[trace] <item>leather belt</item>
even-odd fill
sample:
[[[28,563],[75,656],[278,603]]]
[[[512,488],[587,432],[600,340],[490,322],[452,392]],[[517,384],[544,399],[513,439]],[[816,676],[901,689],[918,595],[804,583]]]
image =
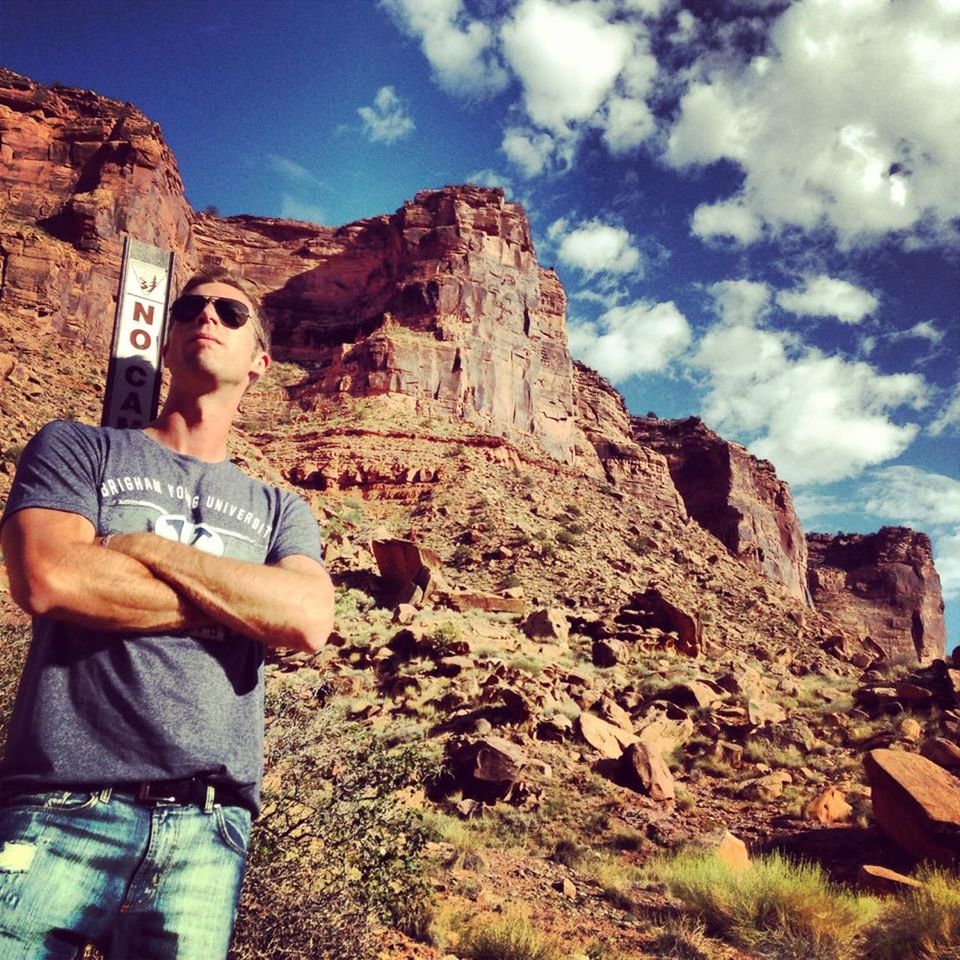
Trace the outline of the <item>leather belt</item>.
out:
[[[170,780],[129,784],[117,784],[112,788],[114,793],[129,797],[143,804],[174,803],[185,805],[197,804],[206,809],[216,803],[226,806],[247,806],[238,791],[230,787],[214,785],[199,778],[182,778]]]

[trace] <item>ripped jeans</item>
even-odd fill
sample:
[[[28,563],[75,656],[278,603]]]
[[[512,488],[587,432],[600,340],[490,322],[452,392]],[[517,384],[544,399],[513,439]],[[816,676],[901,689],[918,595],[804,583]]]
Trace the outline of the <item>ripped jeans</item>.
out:
[[[145,805],[107,790],[99,793],[54,792],[15,795],[0,808],[0,960],[69,960],[81,956],[85,944],[92,943],[111,960],[217,960],[226,957],[244,870],[252,816],[243,807],[214,805],[208,814],[200,806],[169,803]]]

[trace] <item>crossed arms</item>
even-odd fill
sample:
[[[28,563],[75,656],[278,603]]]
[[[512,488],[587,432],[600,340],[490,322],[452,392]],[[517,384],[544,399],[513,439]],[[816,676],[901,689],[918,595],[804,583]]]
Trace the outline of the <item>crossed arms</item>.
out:
[[[334,595],[330,578],[320,564],[305,555],[286,556],[275,565],[266,566],[211,555],[147,532],[111,536],[107,550],[101,544],[90,521],[77,514],[41,508],[25,508],[8,517],[0,533],[13,600],[31,616],[45,615],[101,630],[133,632],[173,632],[218,624],[268,645],[314,652],[324,645],[333,625]]]

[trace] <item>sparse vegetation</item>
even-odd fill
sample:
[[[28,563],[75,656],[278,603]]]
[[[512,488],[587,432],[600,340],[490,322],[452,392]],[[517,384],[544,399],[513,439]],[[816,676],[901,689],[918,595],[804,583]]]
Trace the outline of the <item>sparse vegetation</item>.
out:
[[[508,914],[494,920],[476,920],[469,929],[459,949],[459,954],[469,960],[561,960],[562,954],[558,945],[551,939],[538,933],[527,919],[517,914]]]
[[[662,861],[655,869],[664,878],[669,890],[702,918],[708,931],[724,937],[739,947],[782,960],[853,960],[855,937],[878,914],[878,904],[873,898],[852,894],[832,884],[817,865],[795,864],[776,854],[757,859],[748,869],[737,872],[713,854],[683,854],[671,860]]]

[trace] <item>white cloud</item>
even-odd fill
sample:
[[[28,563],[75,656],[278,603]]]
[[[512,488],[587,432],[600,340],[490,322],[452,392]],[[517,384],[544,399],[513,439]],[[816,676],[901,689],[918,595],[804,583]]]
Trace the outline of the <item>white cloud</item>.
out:
[[[652,304],[637,302],[631,305],[614,307],[603,314],[597,323],[573,322],[569,330],[570,352],[616,384],[636,374],[661,371],[689,345],[691,338],[689,323],[672,302]]]
[[[755,325],[762,317],[769,305],[771,290],[767,283],[746,280],[716,282],[709,289],[718,313],[723,323],[733,326],[741,325],[748,327]]]
[[[920,409],[926,402],[926,383],[916,374],[882,375],[869,365],[827,355],[798,343],[790,334],[741,325],[713,327],[701,341],[695,362],[708,372],[708,390],[703,403],[703,416],[713,428],[750,441],[751,452],[774,462],[780,475],[795,484],[829,482],[855,475],[868,467],[896,457],[913,441],[920,428],[914,423],[897,423],[892,416],[901,405]]]
[[[944,331],[940,330],[930,321],[921,321],[905,331],[890,333],[890,339],[896,341],[908,339],[919,339],[928,341],[931,345],[937,345],[942,341],[945,335]]]
[[[470,96],[481,96],[499,92],[507,85],[508,77],[496,53],[494,31],[484,22],[470,18],[460,0],[381,0],[382,4],[392,13],[407,32],[420,40],[422,50],[430,63],[438,83],[449,92]]]
[[[710,204],[701,204],[695,209],[691,222],[691,231],[693,235],[705,240],[727,237],[741,245],[748,245],[761,237],[763,229],[760,219],[753,213],[741,198],[729,202]]]
[[[521,80],[527,114],[533,122],[556,135],[568,134],[571,122],[588,120],[601,107],[633,51],[633,32],[627,25],[607,22],[600,6],[587,0],[576,0],[563,4],[545,0],[522,0],[513,17],[500,29],[505,58]]]
[[[934,562],[941,580],[942,589],[945,600],[952,601],[960,599],[960,530],[953,534],[937,538],[934,545]]]
[[[745,179],[736,199],[775,231],[795,226],[810,232],[826,224],[844,245],[873,240],[895,231],[913,232],[913,239],[948,235],[950,221],[960,215],[960,152],[956,148],[956,131],[960,126],[960,17],[938,0],[854,0],[797,0],[773,23],[770,56],[756,58],[747,66],[717,56],[701,61],[700,75],[682,97],[679,114],[668,138],[666,156],[676,168],[728,159],[740,165]]]
[[[614,97],[609,100],[607,107],[607,118],[603,136],[610,151],[615,154],[624,154],[637,147],[655,132],[656,124],[653,115],[645,102],[641,99],[622,97]]]
[[[320,185],[321,181],[306,167],[292,159],[275,154],[267,154],[267,160],[269,165],[275,173],[289,180],[311,185]]]
[[[605,224],[595,219],[571,230],[567,229],[566,220],[555,221],[548,230],[548,236],[555,240],[560,237],[557,253],[559,261],[589,274],[602,273],[626,273],[636,270],[640,263],[640,252],[633,244],[630,234],[626,229]]]
[[[556,145],[553,137],[545,133],[540,133],[524,128],[510,127],[505,130],[502,147],[508,158],[519,167],[524,176],[532,177],[540,174],[551,164]]]
[[[416,127],[408,112],[407,102],[397,95],[392,86],[383,86],[378,90],[372,105],[359,108],[357,112],[362,117],[365,134],[373,142],[392,143],[409,135]]]
[[[806,277],[802,289],[791,291],[782,291],[777,294],[776,301],[781,308],[798,316],[834,317],[846,324],[857,324],[877,308],[879,301],[875,295],[846,281],[822,275]]]
[[[317,224],[324,224],[328,223],[326,213],[320,206],[309,203],[289,193],[282,193],[280,217],[284,218],[305,221]]]
[[[929,427],[929,433],[933,436],[939,436],[945,433],[955,433],[960,432],[960,386],[957,386],[942,410]]]
[[[494,170],[490,168],[486,168],[481,170],[475,171],[467,175],[466,181],[480,186],[502,188],[507,196],[513,194],[513,185],[510,179],[499,174]]]
[[[902,465],[873,470],[863,489],[866,511],[876,516],[918,529],[960,525],[960,480],[929,472],[916,467]]]

